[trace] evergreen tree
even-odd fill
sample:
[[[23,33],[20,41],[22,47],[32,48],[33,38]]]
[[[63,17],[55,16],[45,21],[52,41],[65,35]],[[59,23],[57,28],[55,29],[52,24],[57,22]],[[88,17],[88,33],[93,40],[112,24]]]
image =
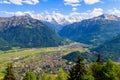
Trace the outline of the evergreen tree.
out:
[[[112,60],[109,59],[103,69],[104,75],[103,73],[104,80],[119,80],[118,74],[117,76],[119,70],[119,66],[115,64]]]
[[[95,80],[104,80],[102,79],[103,73],[102,68],[103,70],[103,65],[102,65],[97,62],[95,62],[90,65],[90,69],[91,73]]]
[[[87,73],[86,67],[83,61],[83,58],[81,57],[79,57],[77,62],[76,65],[73,66],[69,72],[69,75],[68,80],[85,80],[84,77]]]
[[[41,80],[55,80],[55,76],[53,75],[48,74],[44,73],[40,79]]]
[[[120,80],[120,65],[117,71],[117,76],[119,79]]]
[[[6,73],[3,80],[17,80],[15,75],[14,72],[12,64],[8,64],[8,66],[6,70]]]
[[[58,75],[56,79],[57,80],[67,80],[67,73],[65,73],[65,71],[61,68],[60,67]]]
[[[23,80],[36,80],[36,77],[35,73],[31,72],[27,72]]]
[[[41,80],[47,80],[47,74],[45,72],[40,79]]]
[[[103,66],[103,64],[101,63],[103,63],[101,59],[101,54],[98,54],[98,57],[95,63],[94,61],[90,66],[90,70],[92,74],[92,76],[93,76],[95,80],[102,80],[103,70],[102,72]]]
[[[101,54],[98,54],[98,57],[96,61],[97,63],[101,63],[102,64]]]

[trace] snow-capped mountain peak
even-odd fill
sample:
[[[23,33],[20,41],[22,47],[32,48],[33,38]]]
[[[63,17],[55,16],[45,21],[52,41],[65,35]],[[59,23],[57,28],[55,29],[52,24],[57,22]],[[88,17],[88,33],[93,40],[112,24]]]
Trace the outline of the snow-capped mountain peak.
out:
[[[112,20],[118,20],[118,17],[114,15],[104,14],[102,15],[101,15],[97,17],[93,18],[95,19],[99,19]]]

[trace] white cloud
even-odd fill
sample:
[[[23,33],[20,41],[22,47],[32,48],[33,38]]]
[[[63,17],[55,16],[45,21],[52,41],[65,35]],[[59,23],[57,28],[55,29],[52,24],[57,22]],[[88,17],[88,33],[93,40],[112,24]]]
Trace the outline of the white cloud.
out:
[[[80,13],[74,12],[73,12],[67,15],[62,14],[58,12],[54,11],[51,13],[50,13],[47,11],[46,11],[42,13],[35,14],[34,11],[29,11],[21,12],[23,11],[19,11],[15,12],[3,12],[8,15],[6,16],[15,16],[13,15],[18,16],[20,16],[28,14],[31,15],[32,18],[38,19],[43,21],[47,21],[52,23],[55,24],[57,23],[62,25],[69,24],[74,22],[78,22],[82,20],[82,17],[78,14]]]
[[[90,4],[88,5],[94,4],[100,2],[100,0],[84,0],[85,5],[86,4]]]
[[[64,0],[64,4],[67,5],[74,6],[72,7],[76,6],[80,6],[80,2],[82,1],[86,4],[91,5],[102,1],[100,0]]]
[[[72,8],[72,11],[75,12],[79,9],[76,8]]]
[[[9,0],[9,2],[10,2],[17,5],[22,5],[22,0]]]
[[[80,0],[64,0],[64,4],[66,5],[75,6],[79,6],[80,4]]]
[[[3,3],[8,4],[9,4],[11,3],[7,1],[3,1]]]
[[[32,17],[36,19],[40,19],[43,20],[43,17],[41,13],[37,14],[34,13],[34,11],[29,11],[21,12],[23,11],[19,11],[15,12],[4,12],[6,15],[11,16],[22,16],[28,14]]]
[[[38,1],[40,0],[3,0],[5,1],[1,1],[0,3],[9,4],[11,4],[22,5],[23,3],[28,4],[34,5],[40,2]]]
[[[102,14],[103,14],[103,10],[100,8],[94,8],[93,10],[89,10],[85,12],[80,12],[82,13],[74,11],[72,12],[67,15],[65,15],[59,12],[54,11],[51,13],[50,13],[47,11],[41,12],[43,13],[39,13],[37,14],[33,12],[35,11],[29,11],[21,12],[23,11],[11,12],[6,12],[4,13],[10,16],[16,15],[17,16],[21,16],[27,14],[32,15],[30,16],[36,19],[40,19],[39,20],[51,22],[51,23],[56,24],[57,23],[63,25],[70,24],[75,22],[79,22],[83,19],[86,19],[98,16]]]
[[[12,15],[13,17],[13,15],[17,16],[21,16],[27,14],[31,14],[31,12],[29,11],[24,12],[20,11],[16,11],[18,12],[4,12],[8,15]]]
[[[43,21],[47,21],[52,23],[55,24],[57,23],[63,25],[70,24],[75,22],[79,22],[84,19],[88,19],[91,18],[96,17],[103,14],[104,13],[110,14],[115,15],[120,17],[120,9],[115,8],[107,11],[106,12],[102,11],[104,10],[100,8],[95,8],[92,10],[88,10],[84,12],[80,12],[74,11],[66,15],[63,14],[58,11],[54,11],[50,13],[51,12],[45,11],[41,13],[37,13],[37,14],[33,11],[26,11],[24,12],[20,11],[14,12],[10,12],[0,11],[1,14],[6,14],[6,16],[12,16],[16,15],[17,16],[21,16],[26,14],[30,14],[32,18],[38,19]]]
[[[80,0],[63,0],[67,3],[76,3],[80,2]]]
[[[113,15],[116,15],[120,17],[120,9],[115,8],[111,10],[108,10],[108,14],[109,13]]]
[[[76,12],[72,12],[71,14],[74,18],[74,16],[79,17],[81,17],[83,19],[87,19],[91,18],[96,17],[103,14],[103,9],[99,8],[95,8],[92,10],[88,10],[85,12],[80,12],[82,13]]]
[[[99,8],[94,8],[94,9],[90,14],[91,17],[95,17],[103,14],[103,9]]]

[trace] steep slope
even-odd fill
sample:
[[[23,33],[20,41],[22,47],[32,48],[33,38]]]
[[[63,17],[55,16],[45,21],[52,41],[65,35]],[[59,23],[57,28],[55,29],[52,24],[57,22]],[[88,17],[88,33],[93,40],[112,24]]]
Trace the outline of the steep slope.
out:
[[[96,48],[91,51],[96,51],[97,53],[101,53],[104,58],[105,59],[110,58],[116,61],[120,61],[120,35],[116,36],[118,37],[113,38],[113,39],[108,41]]]
[[[17,16],[19,17],[14,16],[13,17],[5,18],[0,18],[0,38],[1,38],[0,40],[3,41],[9,45],[7,46],[17,47],[15,46],[22,47],[50,47],[57,46],[62,44],[62,39],[56,34],[54,30],[50,28],[45,25],[40,21],[32,18],[28,16]]]
[[[60,36],[65,37],[63,38],[68,38],[75,41],[80,42],[87,44],[96,44],[94,45],[98,44],[97,45],[102,43],[107,40],[113,37],[114,36],[116,36],[119,32],[120,34],[120,18],[116,16],[112,15],[105,14],[101,15],[100,16],[85,20],[84,20],[80,22],[65,26],[62,30],[59,31]]]

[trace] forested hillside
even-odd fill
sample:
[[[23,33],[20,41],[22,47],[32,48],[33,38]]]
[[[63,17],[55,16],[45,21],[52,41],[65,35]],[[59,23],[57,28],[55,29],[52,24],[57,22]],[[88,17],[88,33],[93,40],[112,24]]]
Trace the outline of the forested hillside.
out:
[[[120,60],[119,56],[120,54],[120,35],[119,35],[115,37],[108,41],[107,41],[94,49],[92,49],[92,51],[96,51],[97,53],[101,53],[101,55],[103,55],[105,59],[111,58],[112,59],[115,61],[119,62]]]
[[[7,49],[11,47],[26,47],[30,48],[35,47],[51,47],[61,45],[63,44],[63,40],[58,36],[54,30],[50,28],[45,25],[40,21],[32,18],[28,16],[17,16],[19,17],[14,16],[12,17],[4,18],[0,18],[0,45],[2,50]]]
[[[107,40],[108,40],[117,35],[120,33],[120,18],[116,16],[112,15],[104,14],[102,15],[100,15],[100,16],[89,19],[83,20],[80,22],[74,23],[70,25],[65,26],[61,31],[59,31],[60,36],[62,36],[64,38],[68,38],[74,41],[75,41],[87,44],[98,45],[103,43]]]

